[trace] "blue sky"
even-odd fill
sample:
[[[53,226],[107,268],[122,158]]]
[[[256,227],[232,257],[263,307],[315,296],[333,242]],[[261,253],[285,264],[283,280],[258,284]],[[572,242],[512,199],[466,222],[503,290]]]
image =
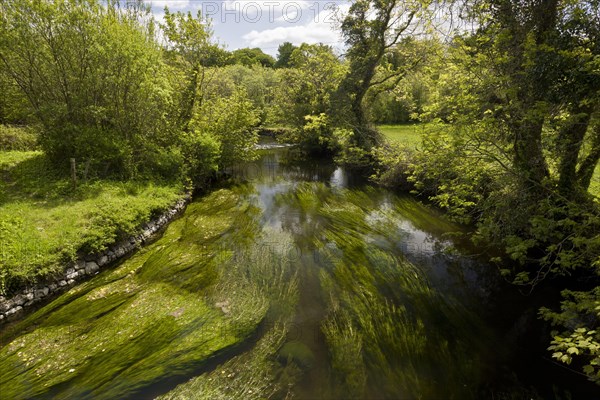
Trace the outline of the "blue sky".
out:
[[[298,44],[303,42],[329,44],[340,52],[344,46],[338,28],[341,17],[348,9],[350,2],[346,0],[148,0],[157,19],[161,20],[164,14],[164,7],[167,6],[171,12],[178,11],[191,11],[195,14],[199,9],[206,16],[211,18],[215,38],[229,50],[247,47],[259,47],[271,55],[276,55],[278,45],[286,41]]]

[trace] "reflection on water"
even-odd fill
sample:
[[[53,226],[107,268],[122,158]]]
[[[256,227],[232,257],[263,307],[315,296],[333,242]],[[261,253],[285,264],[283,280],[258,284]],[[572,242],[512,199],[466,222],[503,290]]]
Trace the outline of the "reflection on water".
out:
[[[0,383],[3,398],[149,398],[159,395],[167,399],[335,398],[427,399],[504,398],[531,398],[536,393],[519,387],[505,364],[513,357],[502,333],[489,318],[490,310],[498,310],[497,290],[500,286],[494,269],[464,254],[469,250],[460,239],[462,229],[413,199],[371,187],[332,163],[294,161],[291,148],[268,149],[258,161],[231,170],[243,183],[217,191],[192,203],[183,217],[170,225],[164,237],[115,268],[67,292],[4,333],[0,359]]]

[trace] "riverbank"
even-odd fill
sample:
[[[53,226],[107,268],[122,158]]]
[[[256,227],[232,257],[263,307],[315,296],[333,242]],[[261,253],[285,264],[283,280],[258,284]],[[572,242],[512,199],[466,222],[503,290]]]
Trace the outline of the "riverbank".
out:
[[[98,274],[101,270],[112,266],[131,255],[134,251],[153,239],[158,234],[175,218],[183,212],[192,196],[186,195],[161,215],[142,225],[140,234],[125,239],[103,251],[97,254],[83,256],[77,260],[66,264],[62,271],[55,274],[51,277],[43,279],[35,284],[26,286],[12,295],[7,297],[0,295],[0,325],[18,318],[37,304],[69,289],[78,283]]]
[[[428,126],[427,124],[386,124],[384,125],[378,125],[377,128],[389,142],[405,145],[408,149],[416,149],[421,143],[423,134],[427,132]],[[595,196],[600,198],[600,165],[596,166],[596,167],[590,183],[589,192]]]
[[[93,255],[104,254],[123,240],[135,237],[146,232],[143,226],[151,221],[160,220],[171,212],[186,197],[183,185],[177,182],[97,180],[82,181],[74,188],[71,181],[51,168],[43,153],[36,151],[1,151],[0,159],[0,295],[9,298],[41,283],[53,282],[58,277],[63,277],[70,268]]]

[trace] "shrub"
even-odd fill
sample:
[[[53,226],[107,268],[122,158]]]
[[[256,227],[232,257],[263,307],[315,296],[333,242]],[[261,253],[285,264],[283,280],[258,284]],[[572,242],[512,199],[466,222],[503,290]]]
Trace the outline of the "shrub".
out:
[[[0,125],[0,150],[5,151],[32,151],[38,149],[38,134],[32,127],[24,127],[4,125]]]

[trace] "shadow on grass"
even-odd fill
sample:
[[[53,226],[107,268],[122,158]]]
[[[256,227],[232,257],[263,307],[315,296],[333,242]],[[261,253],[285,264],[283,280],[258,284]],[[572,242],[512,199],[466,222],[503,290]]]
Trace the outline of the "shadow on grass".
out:
[[[136,196],[150,186],[157,183],[143,180],[127,181],[107,178],[99,179],[79,180],[76,187],[74,186],[67,168],[58,168],[41,152],[36,153],[22,154],[22,159],[3,163],[4,154],[0,154],[0,202],[0,206],[18,202],[34,202],[36,207],[53,208],[62,205],[93,199],[102,195],[109,187],[112,189],[117,188],[117,194],[125,196]]]

